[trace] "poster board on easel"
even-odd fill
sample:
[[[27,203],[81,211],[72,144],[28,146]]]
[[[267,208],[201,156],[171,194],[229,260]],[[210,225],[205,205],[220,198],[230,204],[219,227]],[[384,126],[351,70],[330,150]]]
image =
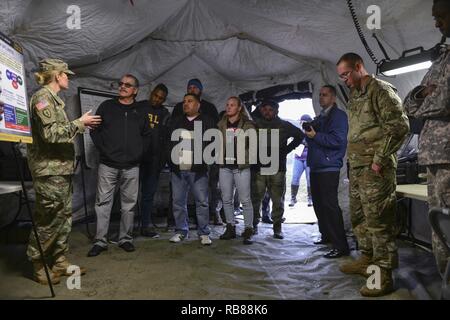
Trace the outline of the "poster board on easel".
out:
[[[45,273],[48,285],[51,293],[51,297],[56,297],[50,277],[50,272],[45,260],[44,253],[33,216],[27,190],[25,186],[24,174],[22,168],[22,159],[18,154],[16,142],[32,144],[31,123],[25,81],[25,74],[23,50],[20,45],[0,32],[0,141],[4,141],[11,142],[11,148],[17,165],[18,177],[20,180],[20,187],[11,188],[11,185],[19,186],[17,183],[8,185],[8,183],[0,182],[0,189],[3,189],[2,193],[21,192],[19,196],[21,203],[25,204],[32,226],[32,231],[36,240],[40,256],[41,262],[44,266]]]
[[[3,141],[28,143],[32,143],[31,125],[25,80],[25,75],[23,49],[20,45],[0,32],[0,140]]]
[[[115,93],[93,89],[78,87],[78,93],[81,115],[89,111],[95,114],[99,106],[103,101],[116,98],[119,96]],[[89,168],[94,168],[98,166],[99,160],[99,156],[97,151],[90,136],[90,130],[88,129],[83,133],[82,151],[82,155],[85,165]]]

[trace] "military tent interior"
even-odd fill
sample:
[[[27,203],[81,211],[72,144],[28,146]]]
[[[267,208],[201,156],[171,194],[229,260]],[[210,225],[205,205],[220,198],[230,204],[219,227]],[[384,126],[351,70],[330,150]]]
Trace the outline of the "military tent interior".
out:
[[[289,97],[311,97],[316,114],[321,113],[318,101],[319,88],[327,83],[338,86],[338,106],[345,111],[348,90],[336,74],[336,62],[345,52],[355,52],[363,57],[369,72],[376,74],[377,69],[373,59],[380,61],[386,57],[372,34],[376,35],[388,55],[393,59],[400,57],[404,51],[421,46],[428,50],[441,41],[441,35],[435,27],[431,14],[432,0],[412,0],[365,0],[353,1],[352,8],[373,55],[369,54],[360,40],[347,0],[100,0],[96,1],[80,0],[1,0],[0,5],[0,31],[21,45],[24,50],[27,90],[30,97],[38,87],[33,77],[40,59],[51,57],[64,59],[76,74],[71,80],[69,89],[61,93],[70,120],[80,116],[79,87],[111,92],[117,90],[116,80],[128,72],[138,77],[141,85],[137,100],[147,99],[151,88],[162,82],[170,89],[166,105],[171,106],[182,100],[188,79],[199,78],[204,86],[204,98],[214,103],[220,112],[224,108],[227,97],[245,94],[251,98],[263,89],[274,88]],[[223,226],[212,226],[213,246],[203,247],[193,237],[185,243],[175,246],[167,241],[172,234],[164,230],[164,219],[159,225],[162,236],[158,239],[146,239],[135,235],[136,252],[128,254],[113,245],[105,254],[93,259],[85,257],[91,245],[86,226],[83,190],[86,195],[89,233],[95,230],[94,207],[96,184],[96,168],[84,168],[85,185],[83,189],[81,164],[74,175],[73,213],[74,223],[70,241],[70,257],[90,270],[82,279],[82,290],[68,290],[64,283],[55,286],[56,299],[235,299],[239,300],[360,299],[359,288],[365,283],[363,278],[339,273],[339,261],[323,259],[323,248],[313,245],[318,229],[314,219],[306,223],[289,222],[290,217],[300,216],[309,209],[303,203],[293,209],[286,207],[285,240],[273,240],[270,225],[264,225],[252,246],[243,246],[241,241],[218,241]],[[394,272],[396,291],[383,300],[440,299],[441,281],[430,247],[431,230],[428,223],[426,202],[413,200],[398,205],[408,208],[416,243],[399,238],[400,267]],[[25,254],[31,223],[15,221],[19,201],[16,194],[5,194],[1,196],[0,221],[0,298],[19,299],[48,299],[48,288],[30,280],[31,268]],[[409,91],[421,82],[426,69],[389,78],[379,77],[394,84],[403,100]],[[339,195],[349,240],[353,249],[356,245],[350,228],[347,171],[343,167]],[[13,181],[16,171],[9,143],[1,142],[2,160],[2,174]],[[157,197],[158,207],[167,208],[167,178],[162,177]],[[367,28],[376,11],[367,11],[372,4],[378,6],[381,14],[380,29]],[[83,158],[83,142],[81,136],[76,142],[77,155]],[[26,206],[22,206],[17,220],[28,220]],[[27,182],[32,207],[34,198],[31,182]],[[112,224],[112,234],[118,223],[116,212]],[[79,27],[73,25],[78,13],[81,20]]]

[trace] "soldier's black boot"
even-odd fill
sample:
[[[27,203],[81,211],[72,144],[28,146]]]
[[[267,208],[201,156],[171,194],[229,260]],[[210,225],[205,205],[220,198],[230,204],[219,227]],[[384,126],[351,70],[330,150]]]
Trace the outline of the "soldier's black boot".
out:
[[[225,231],[220,237],[221,240],[228,240],[235,239],[236,237],[236,228],[235,226],[231,224],[227,224],[226,226],[226,230]]]
[[[272,236],[276,239],[284,239],[284,236],[282,232],[282,228],[281,223],[274,223],[273,226],[274,235]]]

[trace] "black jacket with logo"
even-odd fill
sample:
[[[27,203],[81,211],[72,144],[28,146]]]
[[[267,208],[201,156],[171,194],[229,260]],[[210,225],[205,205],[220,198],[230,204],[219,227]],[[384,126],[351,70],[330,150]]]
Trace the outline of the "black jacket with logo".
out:
[[[155,169],[155,172],[159,172],[164,166],[167,161],[166,152],[168,146],[167,139],[168,122],[170,118],[170,112],[164,106],[156,107],[152,106],[149,101],[141,101],[140,106],[141,110],[148,118],[151,134],[151,142],[149,148],[143,157],[143,163],[150,165]]]

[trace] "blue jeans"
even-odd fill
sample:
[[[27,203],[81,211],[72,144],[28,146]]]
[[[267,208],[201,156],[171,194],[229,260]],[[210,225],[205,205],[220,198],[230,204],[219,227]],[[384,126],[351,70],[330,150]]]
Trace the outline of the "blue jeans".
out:
[[[219,181],[222,194],[223,207],[225,212],[227,223],[234,225],[234,197],[233,193],[235,185],[239,195],[239,199],[243,206],[244,223],[246,228],[253,228],[253,208],[251,200],[251,173],[250,169],[241,170],[237,169],[221,168],[219,175]]]
[[[189,228],[187,205],[187,201],[189,190],[192,190],[195,199],[196,207],[197,227],[198,235],[209,235],[210,231],[208,226],[209,220],[208,188],[208,178],[207,174],[201,175],[196,177],[196,173],[188,171],[181,171],[178,176],[176,173],[172,173],[171,176],[173,204],[173,213],[176,227],[176,231],[181,233],[186,236],[188,234]]]
[[[307,164],[306,160],[301,160],[297,158],[294,159],[293,173],[292,178],[291,185],[299,186],[300,184],[300,179],[303,173],[304,171],[306,175],[307,184],[307,187],[310,188],[310,169],[307,165]]]
[[[142,228],[148,227],[153,223],[152,219],[151,214],[153,203],[154,196],[157,190],[159,178],[159,173],[154,170],[151,163],[143,163],[141,166],[141,217]]]

